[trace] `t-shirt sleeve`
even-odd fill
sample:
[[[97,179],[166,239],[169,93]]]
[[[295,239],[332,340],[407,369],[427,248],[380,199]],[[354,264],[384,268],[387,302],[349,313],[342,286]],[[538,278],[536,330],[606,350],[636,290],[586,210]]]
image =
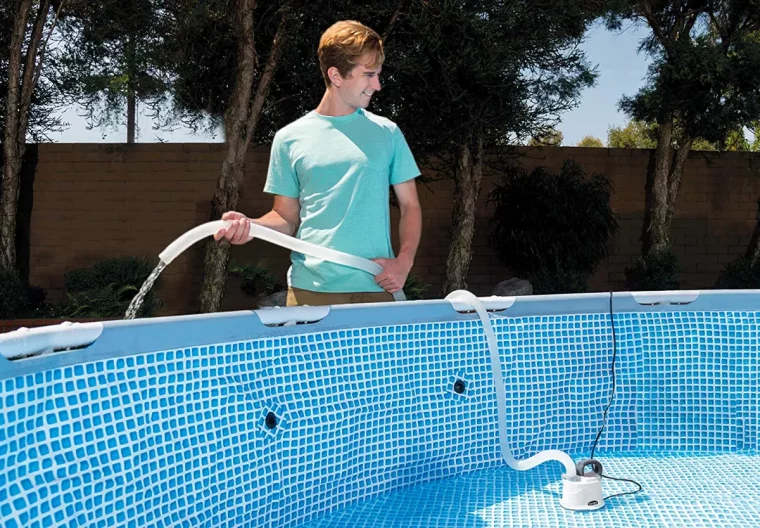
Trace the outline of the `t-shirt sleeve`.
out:
[[[289,154],[289,150],[282,138],[280,134],[276,134],[273,140],[271,150],[266,182],[264,188],[264,192],[293,198],[298,198],[300,194],[300,187],[296,172]]]
[[[420,172],[413,155],[401,130],[397,127],[394,132],[393,139],[394,146],[393,159],[390,172],[390,184],[395,185],[415,178],[420,175]]]

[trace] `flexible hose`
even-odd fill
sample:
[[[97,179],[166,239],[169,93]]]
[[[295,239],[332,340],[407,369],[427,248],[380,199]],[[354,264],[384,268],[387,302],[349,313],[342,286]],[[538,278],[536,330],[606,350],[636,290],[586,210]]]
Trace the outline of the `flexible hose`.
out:
[[[375,276],[382,272],[382,266],[370,260],[316,245],[251,222],[250,237],[258,238],[293,251],[342,265],[365,271]],[[203,238],[212,236],[222,228],[227,229],[232,222],[219,220],[202,224],[186,232],[174,241],[159,255],[159,259],[167,265],[186,249]],[[405,301],[407,296],[400,290],[392,295],[396,301]]]
[[[525,460],[517,461],[514,457],[507,442],[506,419],[506,394],[498,352],[497,340],[487,311],[482,302],[471,292],[464,290],[458,290],[449,294],[446,299],[451,301],[458,300],[471,306],[477,313],[483,325],[490,354],[493,378],[497,399],[497,412],[501,453],[508,466],[516,470],[527,470],[548,461],[557,461],[563,464],[567,478],[575,478],[577,474],[576,466],[571,457],[562,451],[553,449],[541,452]]]

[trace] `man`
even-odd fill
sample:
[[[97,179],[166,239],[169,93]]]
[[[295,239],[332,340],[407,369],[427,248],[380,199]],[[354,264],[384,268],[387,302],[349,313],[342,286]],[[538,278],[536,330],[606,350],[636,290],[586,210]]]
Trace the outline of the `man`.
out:
[[[318,52],[321,71],[326,85],[324,96],[316,109],[278,131],[273,141],[265,191],[275,196],[272,211],[255,220],[237,212],[226,212],[221,218],[233,222],[214,236],[240,245],[249,241],[250,221],[318,245],[373,260],[382,266],[383,272],[374,277],[365,272],[294,252],[291,256],[292,265],[288,272],[288,306],[392,301],[392,294],[402,289],[414,261],[421,234],[421,212],[414,180],[420,173],[403,135],[394,122],[366,111],[373,95],[381,89],[379,77],[384,59],[383,42],[375,31],[355,21],[342,21],[331,26],[321,37]],[[399,235],[400,247],[398,256],[394,256],[390,234],[389,185],[394,187],[400,209]]]

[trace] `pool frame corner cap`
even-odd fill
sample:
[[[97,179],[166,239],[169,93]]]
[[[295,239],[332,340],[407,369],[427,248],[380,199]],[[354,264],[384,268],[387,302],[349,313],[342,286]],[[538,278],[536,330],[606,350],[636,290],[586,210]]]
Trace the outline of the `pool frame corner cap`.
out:
[[[30,329],[25,327],[0,335],[0,355],[10,360],[22,357],[40,356],[52,351],[83,347],[91,345],[99,338],[103,331],[103,322],[72,323],[67,321],[56,325],[51,325]]]
[[[509,309],[515,304],[516,300],[515,296],[497,296],[493,295],[489,297],[477,297],[483,304],[487,311],[500,311]],[[473,310],[471,306],[466,302],[455,299],[447,299],[451,304],[454,309],[458,312],[469,312]]]
[[[280,307],[262,308],[254,311],[262,323],[267,326],[278,326],[282,325],[287,326],[302,323],[314,323],[323,320],[330,312],[330,306],[293,306],[289,307]]]
[[[673,290],[671,291],[656,291],[630,292],[634,300],[641,305],[658,305],[662,304],[675,305],[682,305],[689,304],[697,300],[701,294],[701,290]]]

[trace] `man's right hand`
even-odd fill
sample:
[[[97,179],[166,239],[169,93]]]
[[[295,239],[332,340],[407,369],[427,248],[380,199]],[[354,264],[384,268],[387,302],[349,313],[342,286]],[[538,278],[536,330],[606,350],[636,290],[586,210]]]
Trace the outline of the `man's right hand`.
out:
[[[251,220],[243,214],[235,211],[230,211],[223,214],[222,221],[231,221],[229,228],[221,228],[214,236],[215,240],[227,239],[232,244],[238,245],[246,243],[253,238],[250,236]]]

